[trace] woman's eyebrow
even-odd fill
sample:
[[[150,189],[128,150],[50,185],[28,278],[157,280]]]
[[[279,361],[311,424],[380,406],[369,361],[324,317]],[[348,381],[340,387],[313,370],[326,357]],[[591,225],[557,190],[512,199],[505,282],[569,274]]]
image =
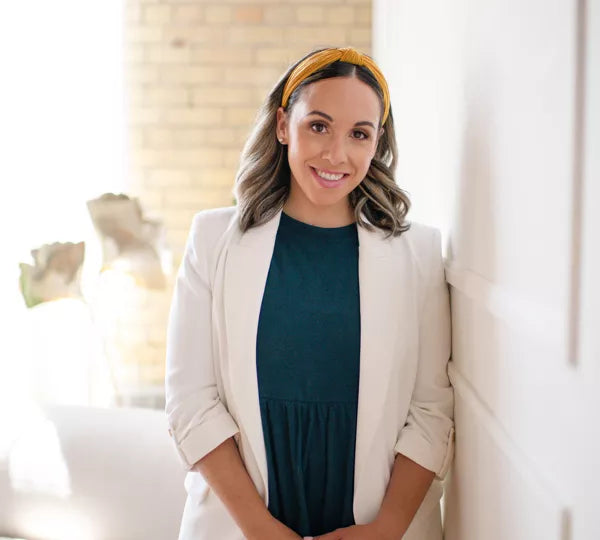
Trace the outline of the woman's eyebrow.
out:
[[[321,111],[315,110],[312,111],[306,114],[306,116],[313,115],[313,114],[321,116],[327,119],[331,122],[333,122],[333,118],[329,115]],[[361,121],[355,123],[355,126],[368,125],[375,129],[375,127],[373,123],[369,121]]]

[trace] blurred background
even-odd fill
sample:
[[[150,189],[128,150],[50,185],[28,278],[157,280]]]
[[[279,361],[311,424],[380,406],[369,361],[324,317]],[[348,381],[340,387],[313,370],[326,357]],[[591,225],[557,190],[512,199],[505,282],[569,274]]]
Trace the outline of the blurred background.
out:
[[[261,102],[289,65],[315,48],[351,45],[374,57],[389,81],[399,149],[398,184],[409,192],[413,205],[408,217],[440,228],[452,303],[453,355],[449,370],[456,393],[456,455],[444,496],[445,538],[452,540],[600,539],[600,524],[595,507],[600,461],[600,310],[598,232],[600,116],[600,2],[596,0],[457,1],[363,0],[60,0],[51,3],[32,0],[4,4],[0,9],[0,229],[1,233],[0,280],[0,537],[35,539],[164,539],[176,537],[185,498],[182,471],[168,437],[164,408],[165,338],[172,288],[193,214],[202,209],[235,204],[232,191],[241,150]]]

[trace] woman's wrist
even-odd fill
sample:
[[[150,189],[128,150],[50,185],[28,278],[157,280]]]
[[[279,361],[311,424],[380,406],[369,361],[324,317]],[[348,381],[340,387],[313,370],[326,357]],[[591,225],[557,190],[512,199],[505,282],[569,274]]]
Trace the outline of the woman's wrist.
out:
[[[296,540],[302,538],[269,513],[267,517],[261,520],[252,530],[245,533],[246,538],[249,540]]]
[[[400,540],[405,532],[400,525],[397,519],[392,516],[382,515],[380,512],[372,523],[372,524],[378,535],[383,540]]]
[[[261,538],[266,538],[268,533],[273,530],[274,526],[273,520],[275,519],[273,517],[267,510],[266,513],[260,516],[256,516],[254,522],[243,530],[244,536],[249,540],[257,540]]]

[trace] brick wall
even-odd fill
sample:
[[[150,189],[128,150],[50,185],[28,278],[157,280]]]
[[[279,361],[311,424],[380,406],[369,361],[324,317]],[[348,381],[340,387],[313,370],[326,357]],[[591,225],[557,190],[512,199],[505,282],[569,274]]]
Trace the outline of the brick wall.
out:
[[[200,1],[162,0],[126,0],[125,12],[126,99],[129,121],[128,149],[129,153],[128,193],[139,197],[144,208],[151,214],[161,217],[166,224],[168,241],[174,252],[174,263],[178,264],[193,214],[201,209],[234,204],[232,190],[240,152],[251,127],[258,108],[277,79],[291,63],[316,47],[352,45],[369,54],[371,49],[371,0],[315,0],[311,1],[273,0],[210,0]],[[150,365],[163,359],[164,334],[156,335],[157,320],[165,320],[164,302],[157,302],[158,315],[148,308],[142,316],[152,319],[154,351]],[[161,382],[162,366],[152,365],[147,378]]]

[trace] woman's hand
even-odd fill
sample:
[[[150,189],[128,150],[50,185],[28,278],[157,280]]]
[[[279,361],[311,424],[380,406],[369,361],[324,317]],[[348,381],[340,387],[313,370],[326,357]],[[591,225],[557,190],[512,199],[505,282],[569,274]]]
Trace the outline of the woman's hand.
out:
[[[348,527],[336,529],[335,531],[322,535],[312,537],[315,540],[400,540],[399,538],[383,531],[377,522],[373,522],[363,525],[355,525]]]

